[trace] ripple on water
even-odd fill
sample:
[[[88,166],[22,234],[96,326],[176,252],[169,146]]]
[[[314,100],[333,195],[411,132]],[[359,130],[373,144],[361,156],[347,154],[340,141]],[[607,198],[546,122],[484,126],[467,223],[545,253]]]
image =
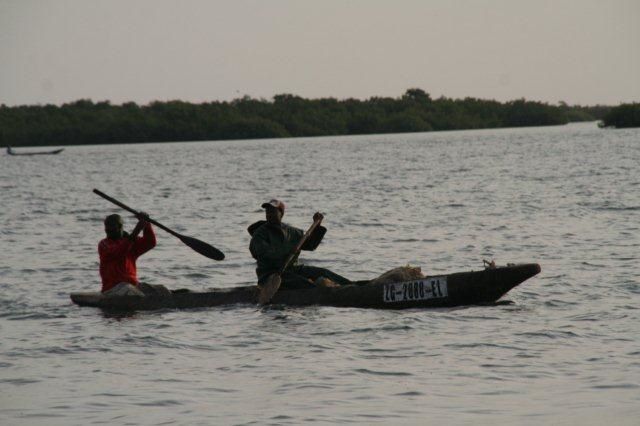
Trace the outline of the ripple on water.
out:
[[[406,391],[408,392],[403,392],[395,394],[392,396],[405,397],[414,397],[423,396],[426,394],[425,393],[418,391]]]
[[[170,399],[166,399],[164,400],[160,400],[144,402],[135,403],[135,405],[141,406],[144,407],[164,407],[177,406],[184,405],[184,403],[178,400]]]
[[[384,371],[374,370],[363,368],[353,369],[357,373],[366,375],[379,376],[392,376],[401,377],[412,376],[412,374],[407,372],[401,371]]]
[[[498,349],[502,349],[520,351],[525,351],[526,348],[516,346],[506,345],[492,343],[480,342],[475,343],[447,343],[442,346],[454,349],[477,349],[481,348]]]
[[[41,382],[41,380],[30,379],[20,378],[10,378],[6,379],[0,379],[0,383],[5,383],[9,385],[14,385],[19,386],[32,384]]]
[[[543,331],[531,332],[517,333],[513,334],[518,337],[531,338],[560,339],[574,338],[581,337],[575,333],[570,331],[552,330],[547,330]]]
[[[9,312],[4,314],[0,314],[0,317],[4,317],[8,320],[14,321],[31,320],[40,320],[59,319],[63,319],[68,317],[63,314],[48,314],[40,312],[31,312],[29,313],[25,312],[15,313]]]
[[[639,385],[635,383],[615,383],[613,384],[609,384],[595,385],[591,387],[594,389],[604,390],[611,389],[639,389],[640,385]]]

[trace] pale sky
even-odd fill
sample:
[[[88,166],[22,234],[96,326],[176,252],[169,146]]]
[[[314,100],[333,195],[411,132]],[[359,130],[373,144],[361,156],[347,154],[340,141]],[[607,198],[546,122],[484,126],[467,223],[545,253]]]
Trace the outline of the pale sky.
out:
[[[195,102],[229,100],[243,96],[271,99],[276,94],[289,93],[308,98],[332,97],[366,99],[373,96],[399,97],[409,88],[419,87],[436,97],[474,97],[504,101],[523,98],[530,100],[589,105],[640,101],[640,0],[192,0],[0,0],[0,104],[59,104],[83,98],[114,103],[177,99]]]

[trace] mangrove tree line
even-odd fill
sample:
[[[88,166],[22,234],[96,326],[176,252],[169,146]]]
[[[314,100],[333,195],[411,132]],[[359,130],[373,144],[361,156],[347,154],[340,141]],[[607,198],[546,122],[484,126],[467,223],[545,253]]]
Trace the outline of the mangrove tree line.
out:
[[[629,104],[622,104],[611,109],[603,118],[603,123],[604,127],[628,128],[629,127],[640,127],[640,103],[633,103]]]
[[[503,103],[473,98],[453,99],[442,97],[434,99],[422,89],[409,89],[399,98],[373,97],[366,100],[325,98],[307,99],[289,94],[276,95],[272,100],[256,99],[247,96],[228,102],[209,102],[196,104],[181,101],[153,102],[145,106],[131,102],[113,106],[109,101],[80,100],[62,105],[0,106],[0,145],[20,146],[96,144],[143,142],[186,141],[365,134],[550,125],[564,124],[568,122],[600,119],[608,111],[606,107],[572,107],[562,103],[558,106],[521,99]]]

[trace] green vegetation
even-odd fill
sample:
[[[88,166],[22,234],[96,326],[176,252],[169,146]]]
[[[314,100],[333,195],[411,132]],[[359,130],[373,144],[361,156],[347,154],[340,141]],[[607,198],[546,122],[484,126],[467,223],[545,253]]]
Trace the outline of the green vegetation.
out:
[[[46,105],[8,107],[4,105],[0,106],[0,145],[25,146],[50,145],[99,144],[139,142],[186,141],[366,134],[549,125],[565,124],[569,121],[598,119],[604,112],[586,107],[571,107],[562,103],[557,106],[522,99],[504,103],[473,98],[453,99],[442,97],[434,100],[422,89],[408,89],[401,98],[374,97],[363,101],[354,99],[338,100],[333,98],[307,99],[288,94],[276,95],[272,101],[245,97],[228,102],[214,102],[195,104],[180,101],[156,102],[143,106],[131,102],[120,105],[82,100],[60,106]]]
[[[560,102],[560,107],[569,122],[576,122],[587,121],[602,120],[606,114],[611,110],[611,106],[598,105],[594,106],[570,106],[563,102]]]
[[[614,127],[618,128],[635,127],[640,127],[640,103],[632,103],[630,104],[622,104],[619,106],[612,108],[603,118],[603,127]]]

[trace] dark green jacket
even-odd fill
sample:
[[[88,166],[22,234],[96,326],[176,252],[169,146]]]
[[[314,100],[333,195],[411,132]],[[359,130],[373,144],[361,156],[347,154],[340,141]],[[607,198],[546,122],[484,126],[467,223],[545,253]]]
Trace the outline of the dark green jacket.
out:
[[[280,227],[268,224],[266,221],[260,221],[251,225],[248,230],[252,237],[250,244],[250,252],[257,262],[256,273],[260,283],[269,275],[278,271],[304,235],[304,231],[289,225],[283,223]],[[327,229],[319,225],[310,236],[302,247],[302,250],[312,251],[316,249],[320,243]],[[297,264],[297,258],[290,263],[289,268]]]

